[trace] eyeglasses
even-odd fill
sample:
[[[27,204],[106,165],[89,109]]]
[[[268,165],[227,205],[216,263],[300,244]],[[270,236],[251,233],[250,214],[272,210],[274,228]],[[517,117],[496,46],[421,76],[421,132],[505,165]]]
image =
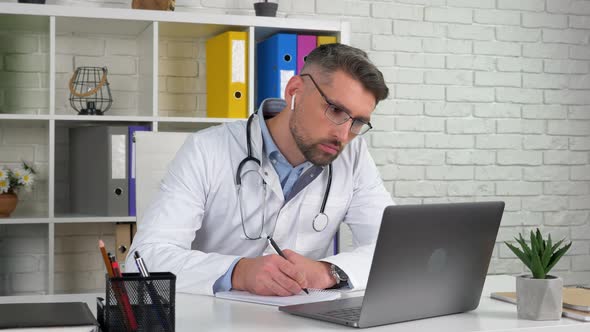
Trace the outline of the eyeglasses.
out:
[[[310,74],[301,74],[300,77],[309,77],[316,88],[320,94],[323,98],[327,105],[325,112],[325,116],[336,125],[342,125],[352,119],[352,123],[350,129],[351,133],[358,135],[363,135],[372,128],[371,122],[366,122],[362,120],[351,117],[349,113],[333,103],[329,101],[325,94],[323,92]]]

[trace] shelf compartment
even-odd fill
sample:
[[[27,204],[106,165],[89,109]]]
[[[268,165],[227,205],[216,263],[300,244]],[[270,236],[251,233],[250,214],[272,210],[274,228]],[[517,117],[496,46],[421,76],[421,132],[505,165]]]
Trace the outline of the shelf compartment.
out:
[[[0,113],[13,114],[49,114],[49,80],[50,48],[49,41],[50,21],[49,17],[22,15],[0,14]]]
[[[248,31],[248,27],[227,25],[182,23],[170,22],[159,22],[158,45],[158,117],[206,118],[206,51],[205,46],[208,39],[226,31]]]
[[[31,165],[36,172],[34,184],[30,192],[21,188],[18,193],[19,202],[11,217],[19,219],[42,218],[49,216],[49,200],[48,196],[49,190],[48,172],[49,158],[49,121],[39,120],[1,120],[0,125],[0,166],[7,168],[12,168],[21,167],[23,161]]]
[[[115,126],[127,127],[131,125],[146,125],[151,126],[153,122],[127,121],[113,121],[109,122],[101,121],[56,121],[55,128],[55,189],[54,193],[55,197],[55,217],[59,219],[58,223],[75,222],[78,220],[81,222],[88,222],[95,217],[99,219],[105,217],[104,221],[134,221],[135,217],[131,219],[127,215],[114,217],[109,216],[106,210],[101,217],[99,212],[94,215],[80,215],[75,212],[71,204],[72,200],[71,186],[72,182],[71,175],[72,170],[71,167],[70,144],[71,143],[70,128],[91,127]],[[95,149],[101,144],[108,144],[108,142],[91,142],[86,142],[89,149]],[[88,197],[95,197],[97,193],[92,193],[88,192]],[[123,186],[123,195],[128,195],[128,191]],[[93,118],[95,117],[73,116],[83,118]],[[127,185],[126,177],[123,184]],[[125,178],[127,175],[127,169],[125,169]],[[92,173],[87,176],[93,176]],[[127,157],[127,150],[125,156]],[[122,220],[119,218],[126,218]]]
[[[106,272],[103,259],[98,248],[98,240],[102,239],[105,243],[106,250],[114,254],[115,246],[115,224],[110,222],[100,223],[72,223],[55,225],[55,263],[54,267],[55,293],[80,293],[97,292],[104,291],[104,276]]]
[[[4,262],[0,271],[0,280],[3,286],[0,289],[0,296],[9,295],[23,295],[46,294],[48,290],[48,259],[49,255],[48,242],[48,225],[22,224],[5,224],[4,219],[0,219],[0,233],[2,241],[0,241],[0,260]]]
[[[56,17],[56,38],[55,113],[59,115],[77,115],[76,110],[72,108],[69,102],[70,91],[69,82],[76,68],[84,66],[106,67],[108,72],[107,77],[113,100],[112,106],[105,114],[110,115],[139,116],[153,116],[153,65],[154,23],[150,21],[134,21],[94,18]]]

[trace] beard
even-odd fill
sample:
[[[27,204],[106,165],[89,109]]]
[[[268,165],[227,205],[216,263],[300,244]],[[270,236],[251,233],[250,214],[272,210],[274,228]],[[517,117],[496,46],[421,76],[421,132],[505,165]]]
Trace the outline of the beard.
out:
[[[342,141],[325,139],[323,140],[313,141],[305,137],[300,128],[300,126],[297,120],[297,115],[293,114],[290,119],[290,130],[295,142],[306,160],[317,166],[326,166],[333,162],[338,157],[342,150],[343,146]],[[320,144],[327,144],[331,146],[336,147],[337,151],[334,155],[324,151],[320,148]],[[294,112],[298,112],[297,108]]]

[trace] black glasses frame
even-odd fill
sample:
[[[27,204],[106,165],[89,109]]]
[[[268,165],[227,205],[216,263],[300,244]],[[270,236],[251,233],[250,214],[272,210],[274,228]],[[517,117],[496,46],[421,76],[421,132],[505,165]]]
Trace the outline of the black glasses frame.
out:
[[[337,105],[333,103],[329,100],[310,74],[300,74],[299,77],[309,77],[315,87],[323,98],[327,105],[326,109],[324,111],[325,116],[332,122],[337,125],[342,125],[352,119],[352,122],[350,128],[351,133],[358,135],[362,135],[364,134],[373,128],[371,123],[358,119],[352,117],[348,112]],[[340,122],[335,121],[334,119],[327,115],[329,107],[331,107],[339,110],[347,115],[347,117],[344,121]],[[357,132],[359,133],[353,131],[355,123],[359,123],[363,124],[359,127],[363,128],[363,125],[369,126],[364,130]]]

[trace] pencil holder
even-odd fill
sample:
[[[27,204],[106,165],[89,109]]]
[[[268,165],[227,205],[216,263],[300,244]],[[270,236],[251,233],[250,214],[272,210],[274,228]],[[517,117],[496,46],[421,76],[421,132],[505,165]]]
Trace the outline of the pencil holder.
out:
[[[176,276],[170,272],[155,273],[145,278],[138,273],[125,273],[119,278],[110,278],[106,275],[105,299],[97,297],[97,317],[102,331],[161,331],[166,332],[175,330],[175,288]]]

